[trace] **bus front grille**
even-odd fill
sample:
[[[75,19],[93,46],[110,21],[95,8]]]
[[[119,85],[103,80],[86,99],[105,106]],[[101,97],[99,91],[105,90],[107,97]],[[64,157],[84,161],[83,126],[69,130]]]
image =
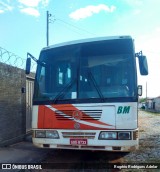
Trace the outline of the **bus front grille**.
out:
[[[64,138],[81,138],[90,139],[94,139],[96,134],[95,132],[62,132],[63,139]]]

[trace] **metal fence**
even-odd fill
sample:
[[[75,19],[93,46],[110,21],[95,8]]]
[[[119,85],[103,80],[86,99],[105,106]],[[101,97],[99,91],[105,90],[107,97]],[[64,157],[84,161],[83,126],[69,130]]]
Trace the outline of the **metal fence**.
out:
[[[13,53],[8,51],[5,49],[1,47],[0,48],[0,62],[3,63],[8,64],[8,65],[16,67],[21,69],[25,69],[26,63],[26,59],[22,58],[17,55]],[[31,71],[34,72],[35,72],[36,68],[36,61],[35,63],[32,59],[31,67]]]

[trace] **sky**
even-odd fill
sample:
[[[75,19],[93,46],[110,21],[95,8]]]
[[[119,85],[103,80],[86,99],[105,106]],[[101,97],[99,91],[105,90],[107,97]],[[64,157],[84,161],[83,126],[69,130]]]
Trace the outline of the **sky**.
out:
[[[143,51],[143,54],[147,56],[149,72],[149,76],[140,76],[139,71],[138,72],[138,84],[143,86],[143,97],[146,97],[146,84],[147,86],[147,97],[155,97],[160,96],[160,77],[159,73],[160,65],[160,11],[159,13],[160,5],[160,0],[82,0],[9,0],[0,0],[0,47],[2,47],[25,59],[27,52],[31,52],[37,59],[42,48],[46,46],[46,11],[49,11],[50,16],[49,31],[49,45],[69,41],[87,38],[109,36],[130,35],[134,39],[136,52]]]

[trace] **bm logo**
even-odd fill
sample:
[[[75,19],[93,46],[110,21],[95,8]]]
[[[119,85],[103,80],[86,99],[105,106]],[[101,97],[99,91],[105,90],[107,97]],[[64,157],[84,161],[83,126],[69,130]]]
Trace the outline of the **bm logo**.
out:
[[[130,112],[130,106],[119,106],[117,112],[117,114],[126,114]]]

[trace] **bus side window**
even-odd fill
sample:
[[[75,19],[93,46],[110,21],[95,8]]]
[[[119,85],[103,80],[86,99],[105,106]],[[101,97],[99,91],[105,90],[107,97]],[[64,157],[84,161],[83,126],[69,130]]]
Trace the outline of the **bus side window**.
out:
[[[58,73],[57,78],[58,76],[57,80],[58,78],[58,83],[57,81],[58,85],[58,86],[67,84],[68,83],[71,81],[71,65],[69,64],[62,64],[64,65],[60,65],[58,68]]]
[[[46,91],[45,86],[45,66],[44,68],[42,65],[41,72],[39,79],[39,88],[41,93],[45,92]]]
[[[60,69],[59,67],[58,69],[58,85],[63,85],[63,74]]]

